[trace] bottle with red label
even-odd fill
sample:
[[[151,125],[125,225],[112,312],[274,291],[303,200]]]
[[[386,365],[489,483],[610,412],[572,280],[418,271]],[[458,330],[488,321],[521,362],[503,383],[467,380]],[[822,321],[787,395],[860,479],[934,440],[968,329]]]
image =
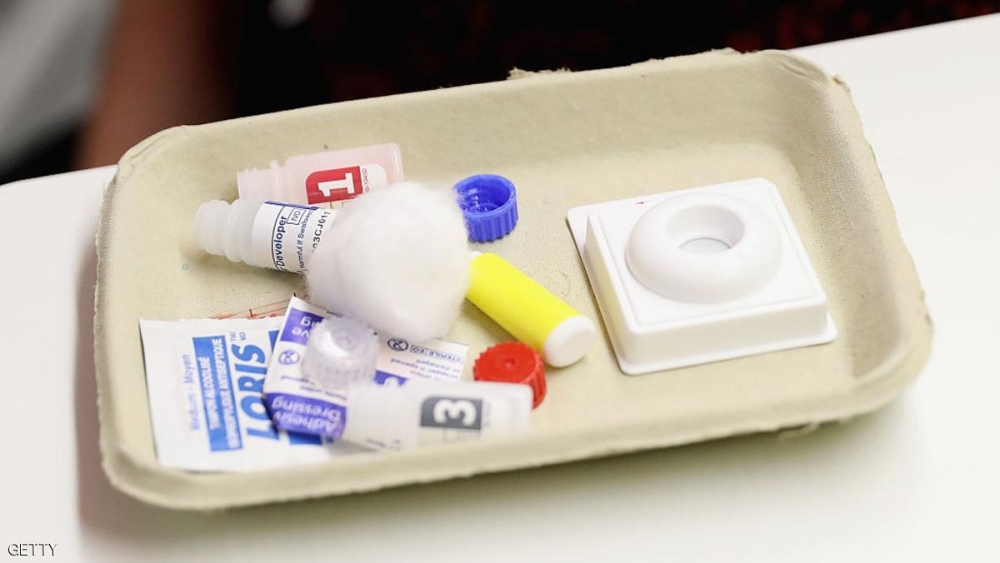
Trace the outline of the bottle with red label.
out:
[[[400,149],[395,143],[385,144],[294,156],[287,159],[283,165],[273,160],[267,169],[248,169],[237,174],[239,198],[254,201],[273,201],[334,208],[339,203],[372,190],[404,181]]]

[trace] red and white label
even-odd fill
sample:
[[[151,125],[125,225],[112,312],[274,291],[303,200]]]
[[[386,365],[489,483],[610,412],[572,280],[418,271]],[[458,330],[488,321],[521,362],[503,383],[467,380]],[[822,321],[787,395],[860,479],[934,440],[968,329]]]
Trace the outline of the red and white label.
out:
[[[306,183],[307,201],[311,204],[346,200],[353,198],[367,190],[362,180],[362,166],[315,171],[307,176]]]
[[[316,204],[349,200],[375,188],[385,187],[387,183],[386,173],[380,166],[373,164],[365,164],[357,166],[322,170],[313,172],[307,176],[305,181],[308,204]]]

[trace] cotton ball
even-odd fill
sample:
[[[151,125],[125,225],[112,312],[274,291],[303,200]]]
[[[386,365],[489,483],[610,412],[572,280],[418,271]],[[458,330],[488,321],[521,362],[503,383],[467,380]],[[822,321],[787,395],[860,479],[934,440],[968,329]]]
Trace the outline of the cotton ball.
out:
[[[416,183],[404,183],[366,193],[351,201],[338,213],[330,230],[321,240],[311,258],[306,276],[311,300],[333,312],[356,318],[385,335],[418,342],[445,335],[459,313],[469,285],[469,261],[468,236],[462,213],[451,190],[430,188]]]

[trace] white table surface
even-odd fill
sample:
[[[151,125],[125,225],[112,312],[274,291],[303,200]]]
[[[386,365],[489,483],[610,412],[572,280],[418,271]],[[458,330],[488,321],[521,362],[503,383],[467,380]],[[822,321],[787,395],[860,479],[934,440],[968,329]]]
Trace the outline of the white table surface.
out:
[[[0,287],[5,309],[0,325],[4,390],[0,404],[0,543],[57,543],[55,560],[424,561],[608,560],[885,561],[1000,561],[996,509],[1000,501],[1000,370],[995,350],[1000,349],[1000,265],[1000,15],[799,50],[849,82],[897,209],[901,231],[915,258],[937,329],[933,359],[919,379],[902,397],[878,413],[801,438],[750,437],[556,467],[347,497],[206,515],[173,512],[147,506],[111,489],[100,468],[91,324],[95,275],[93,241],[102,186],[113,170],[107,168],[28,181],[0,188],[0,232],[8,250]]]

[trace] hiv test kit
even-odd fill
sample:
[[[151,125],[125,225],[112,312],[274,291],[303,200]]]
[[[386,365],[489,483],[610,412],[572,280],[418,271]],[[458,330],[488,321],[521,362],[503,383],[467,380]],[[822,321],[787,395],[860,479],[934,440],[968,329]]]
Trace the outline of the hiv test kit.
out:
[[[344,494],[554,464],[732,436],[847,420],[885,405],[916,377],[929,356],[932,331],[920,284],[847,87],[810,62],[784,52],[737,53],[724,51],[588,72],[523,73],[508,81],[336,104],[160,132],[126,153],[105,196],[98,236],[95,343],[104,467],[113,486],[146,502],[181,509],[206,510]],[[198,319],[281,301],[301,289],[302,276],[238,263],[205,253],[196,243],[192,219],[203,202],[237,198],[236,173],[299,155],[390,143],[399,149],[408,180],[451,185],[472,174],[499,174],[517,186],[518,226],[503,238],[470,246],[484,255],[496,254],[597,326],[593,345],[581,359],[565,367],[547,366],[545,400],[530,413],[530,429],[486,440],[460,441],[398,451],[329,455],[313,463],[228,472],[183,470],[157,456],[154,367],[145,364],[137,319]],[[472,382],[473,358],[511,337],[476,306],[466,303],[443,340],[469,346],[459,379]],[[232,399],[213,404],[213,438],[220,447],[250,446],[241,403],[258,410],[261,397],[238,386]],[[221,351],[232,352],[229,332],[188,333],[192,372],[210,374]],[[440,421],[466,420],[464,408],[442,402]],[[174,382],[177,401],[187,400],[190,389]]]

